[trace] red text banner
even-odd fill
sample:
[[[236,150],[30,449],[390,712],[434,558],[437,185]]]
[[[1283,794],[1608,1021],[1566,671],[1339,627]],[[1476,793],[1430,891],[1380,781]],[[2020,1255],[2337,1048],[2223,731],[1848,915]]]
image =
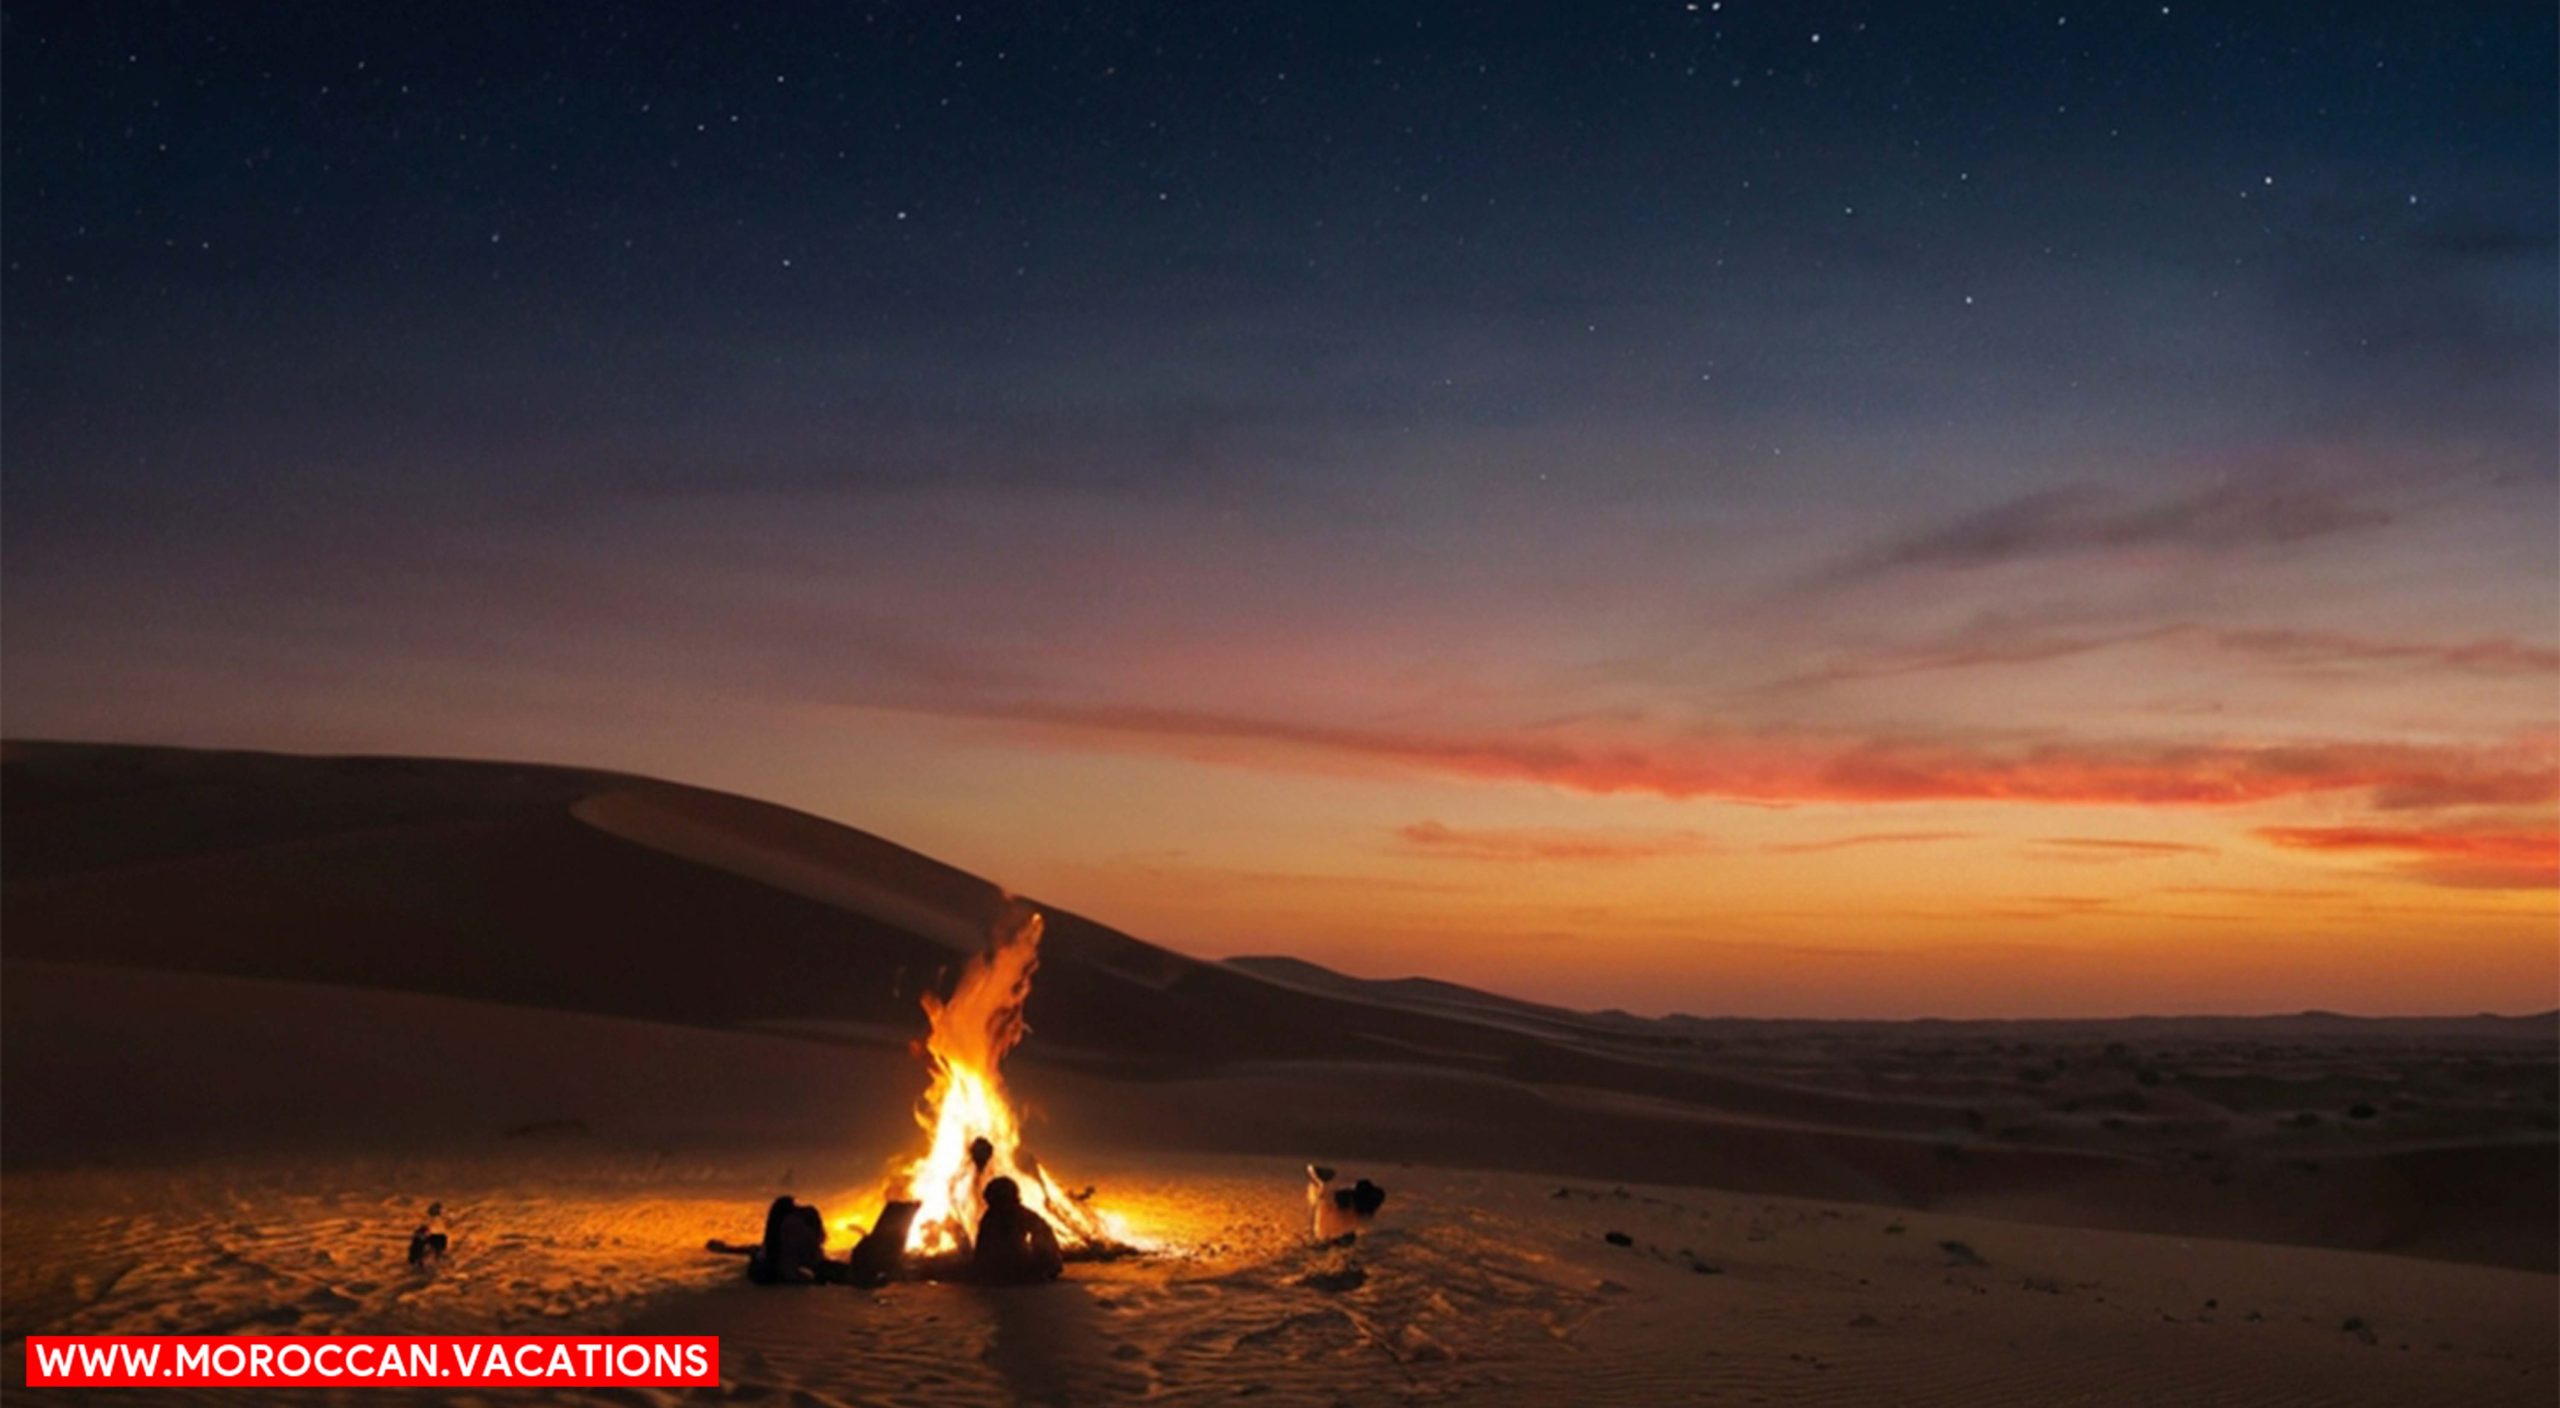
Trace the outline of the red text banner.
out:
[[[708,1336],[30,1336],[26,1342],[26,1386],[667,1387],[714,1386],[719,1382],[717,1338]]]

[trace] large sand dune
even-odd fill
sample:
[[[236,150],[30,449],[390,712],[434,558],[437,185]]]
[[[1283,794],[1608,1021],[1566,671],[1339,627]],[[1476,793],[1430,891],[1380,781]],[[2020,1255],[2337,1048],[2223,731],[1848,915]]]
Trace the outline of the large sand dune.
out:
[[[642,779],[526,766],[11,744],[0,783],[5,1307],[9,1343],[40,1329],[715,1326],[734,1345],[743,1390],[815,1401],[1085,1400],[1112,1391],[1324,1402],[1389,1397],[1903,1401],[2405,1401],[2428,1385],[2460,1385],[2465,1401],[2549,1401],[2553,1383],[2555,1027],[2551,1018],[2375,1022],[2332,1016],[2071,1023],[1775,1023],[1577,1013],[1427,981],[1374,982],[1280,961],[1201,962],[1054,909],[1015,1083],[1039,1109],[1033,1137],[1049,1162],[1175,1236],[1181,1254],[1107,1269],[1044,1302],[922,1287],[791,1300],[732,1292],[701,1240],[744,1233],[758,1201],[784,1188],[855,1213],[910,1137],[919,996],[980,941],[1009,900],[998,887],[872,836],[760,803]],[[1298,1246],[1295,1169],[1311,1156],[1377,1172],[1398,1192],[1389,1234],[1346,1255]],[[430,1195],[467,1206],[453,1273],[425,1285],[387,1272],[407,1210]]]

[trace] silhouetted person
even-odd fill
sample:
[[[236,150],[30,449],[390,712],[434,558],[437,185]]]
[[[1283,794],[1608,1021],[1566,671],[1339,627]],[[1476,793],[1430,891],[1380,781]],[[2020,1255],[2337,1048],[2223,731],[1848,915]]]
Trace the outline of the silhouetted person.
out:
[[[769,1207],[763,1240],[748,1258],[749,1279],[765,1284],[790,1284],[838,1279],[836,1266],[827,1259],[823,1248],[827,1233],[819,1210],[787,1196],[778,1197]]]
[[[431,1262],[440,1262],[449,1248],[449,1235],[442,1206],[440,1201],[430,1203],[423,1218],[413,1231],[408,1247],[407,1260],[412,1267],[422,1267]]]
[[[796,1199],[788,1195],[776,1197],[769,1206],[759,1245],[761,1249],[775,1246],[797,1214],[798,1204]]]
[[[1029,1284],[1056,1279],[1063,1269],[1063,1255],[1053,1230],[1045,1219],[1021,1204],[1019,1187],[1012,1178],[999,1177],[988,1182],[983,1193],[986,1209],[977,1230],[972,1256],[972,1271],[977,1280],[992,1284]]]
[[[991,1162],[995,1149],[988,1139],[982,1136],[973,1139],[967,1149],[973,1168],[971,1188],[983,1207],[985,1186],[988,1180]]]

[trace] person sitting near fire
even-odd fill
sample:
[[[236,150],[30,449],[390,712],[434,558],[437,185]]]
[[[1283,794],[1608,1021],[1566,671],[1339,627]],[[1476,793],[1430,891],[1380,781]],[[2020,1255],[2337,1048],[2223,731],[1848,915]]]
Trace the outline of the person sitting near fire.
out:
[[[982,1191],[986,1210],[978,1226],[972,1254],[972,1272],[977,1280],[991,1284],[1030,1284],[1056,1279],[1063,1271],[1063,1255],[1054,1231],[1043,1216],[1022,1205],[1019,1185],[1008,1176],[989,1180]]]
[[[786,1195],[776,1198],[769,1208],[762,1241],[749,1255],[747,1270],[750,1279],[762,1284],[822,1283],[837,1279],[841,1268],[827,1258],[824,1248],[827,1233],[820,1210]]]
[[[707,1251],[746,1257],[749,1280],[768,1285],[843,1284],[874,1288],[887,1284],[902,1274],[905,1244],[921,1204],[911,1200],[892,1200],[843,1262],[830,1258],[824,1249],[829,1233],[820,1209],[786,1195],[775,1198],[767,1211],[763,1239],[754,1245],[709,1239]]]

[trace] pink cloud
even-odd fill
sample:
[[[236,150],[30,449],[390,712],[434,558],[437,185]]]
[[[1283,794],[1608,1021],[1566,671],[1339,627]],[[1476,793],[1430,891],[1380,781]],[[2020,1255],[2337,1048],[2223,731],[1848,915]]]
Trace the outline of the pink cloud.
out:
[[[2214,640],[2221,648],[2294,664],[2319,665],[2362,664],[2403,664],[2475,674],[2532,676],[2560,673],[2560,650],[2525,643],[2508,636],[2450,643],[2394,641],[2332,632],[2292,630],[2235,630],[2216,633]]]
[[[2400,640],[2329,631],[2283,628],[2220,629],[2191,624],[2057,630],[2011,616],[1992,614],[1948,635],[1904,648],[1838,657],[1814,670],[1776,681],[1771,691],[1907,675],[2044,664],[2133,646],[2164,645],[2233,656],[2278,668],[2402,667],[2423,672],[2451,672],[2476,676],[2530,678],[2560,674],[2560,651],[2506,636],[2452,642]]]

